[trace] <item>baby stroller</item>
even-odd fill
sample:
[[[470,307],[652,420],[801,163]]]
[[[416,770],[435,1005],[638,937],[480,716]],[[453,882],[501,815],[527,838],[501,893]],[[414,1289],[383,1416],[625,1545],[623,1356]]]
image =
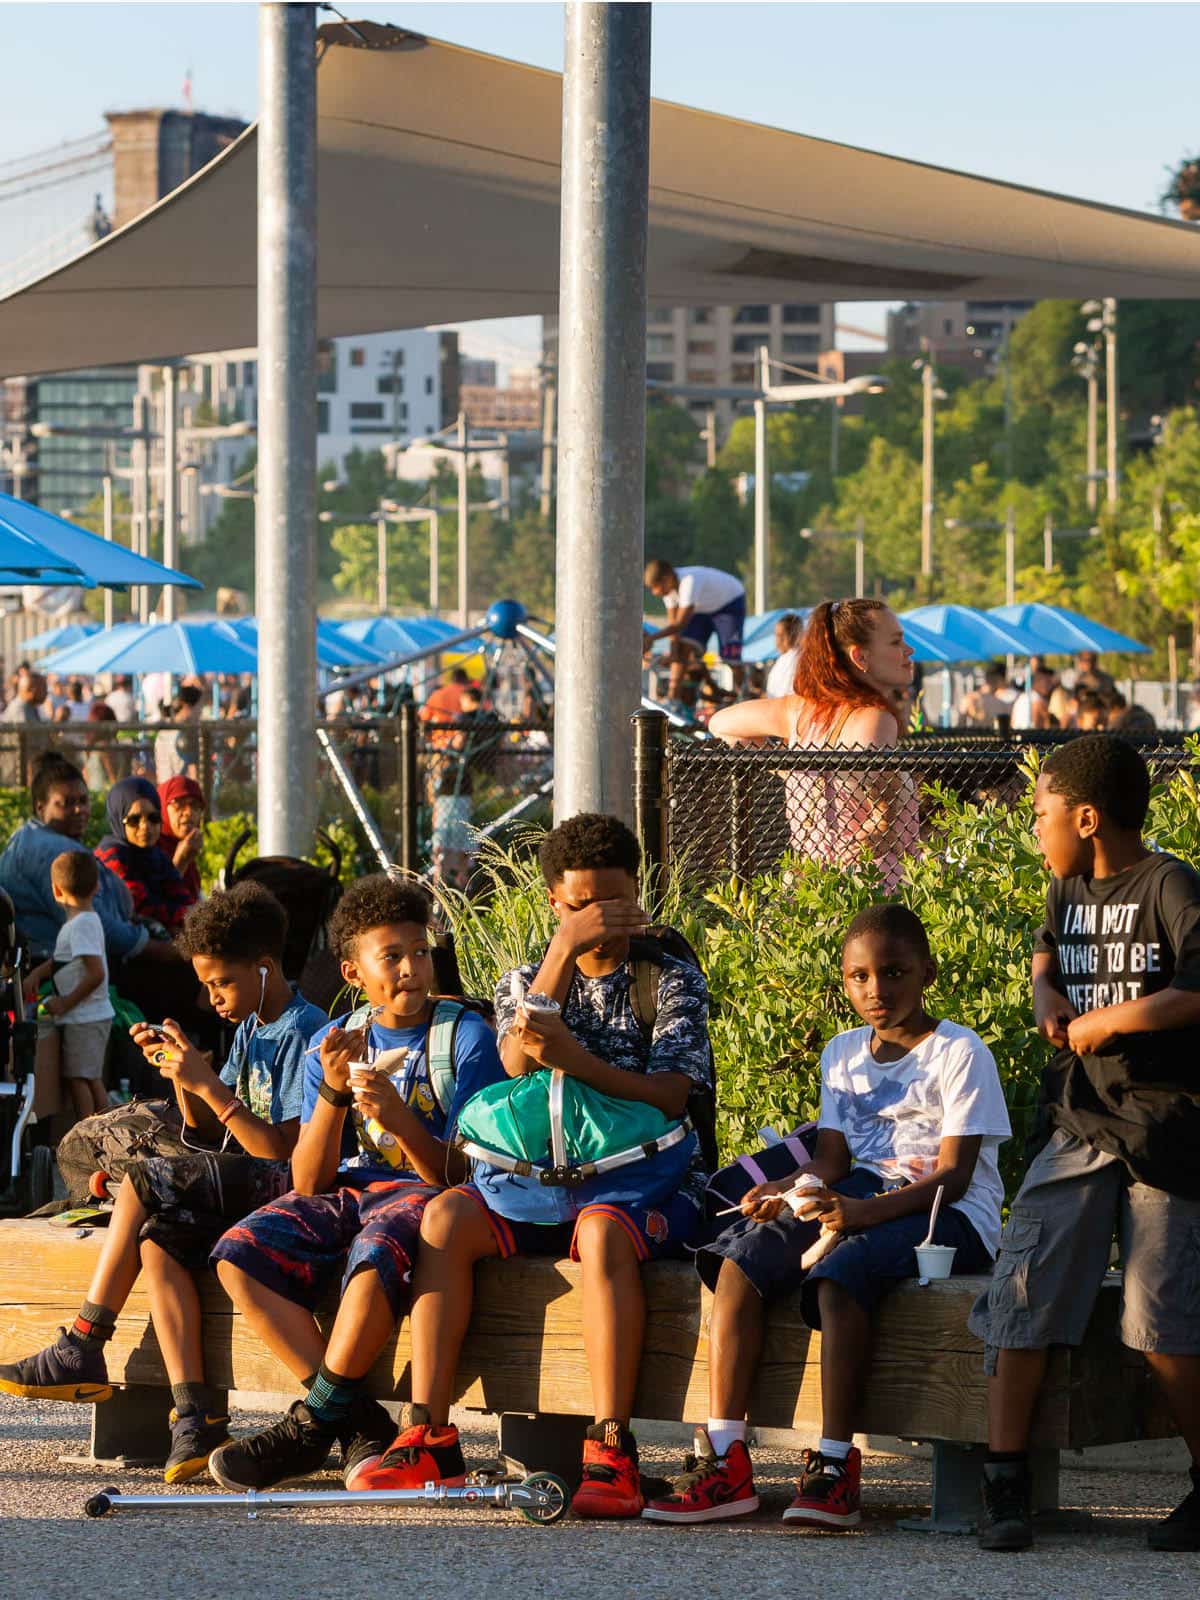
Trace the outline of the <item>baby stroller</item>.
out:
[[[7,894],[0,889],[0,1175],[0,1211],[26,1213],[49,1203],[53,1194],[54,1160],[52,1148],[45,1144],[28,1147],[25,1136],[34,1110],[37,1022],[25,1017],[21,976],[22,953],[18,943],[13,903]]]
[[[316,837],[331,855],[327,868],[299,857],[259,856],[238,866],[238,858],[252,834],[247,828],[233,841],[218,880],[219,888],[230,889],[238,882],[251,881],[262,885],[279,900],[288,915],[288,934],[283,957],[284,975],[299,985],[307,1000],[327,1011],[343,985],[340,972],[327,943],[326,926],[342,892],[340,880],[342,853],[333,838],[319,830]]]

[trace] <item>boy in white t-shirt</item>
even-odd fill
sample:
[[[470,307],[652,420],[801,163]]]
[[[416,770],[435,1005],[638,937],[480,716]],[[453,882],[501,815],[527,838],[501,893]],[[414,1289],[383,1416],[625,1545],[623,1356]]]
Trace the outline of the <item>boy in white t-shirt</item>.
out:
[[[61,1070],[78,1120],[108,1109],[109,1101],[101,1076],[114,1012],[109,997],[103,924],[91,907],[99,883],[97,863],[92,853],[79,850],[60,853],[51,864],[51,885],[55,900],[65,908],[66,920],[58,934],[52,959],[35,968],[26,979],[26,993],[32,998],[42,980],[52,973],[56,994],[46,1002],[45,1011],[57,1021],[61,1032]]]
[[[861,1390],[870,1359],[873,1314],[889,1291],[916,1272],[915,1246],[924,1241],[937,1188],[945,1188],[932,1242],[955,1247],[954,1273],[989,1272],[998,1243],[1003,1192],[996,1161],[998,1145],[1011,1135],[1006,1106],[992,1054],[972,1030],[929,1016],[922,995],[936,973],[924,926],[908,908],[890,903],[870,907],[853,920],[843,944],[842,973],[846,995],[866,1026],[836,1035],[823,1052],[820,1119],[815,1158],[807,1170],[826,1186],[816,1191],[819,1218],[799,1221],[780,1197],[797,1175],[749,1189],[741,1203],[744,1216],[696,1255],[697,1270],[715,1294],[710,1320],[710,1414],[707,1429],[697,1429],[691,1468],[668,1495],[647,1505],[645,1519],[681,1523],[709,1521],[753,1512],[758,1506],[745,1439],[747,1407],[764,1336],[768,1300],[801,1287],[803,1315],[809,1326],[821,1329],[823,1434],[818,1451],[805,1451],[797,1493],[783,1520],[819,1530],[858,1525],[861,1457],[852,1444]],[[839,1236],[838,1242],[807,1269],[802,1262],[823,1228]]]

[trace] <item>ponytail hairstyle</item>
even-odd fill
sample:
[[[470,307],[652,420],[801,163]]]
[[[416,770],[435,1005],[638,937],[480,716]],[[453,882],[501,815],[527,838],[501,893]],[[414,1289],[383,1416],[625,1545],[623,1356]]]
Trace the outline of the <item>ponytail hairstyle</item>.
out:
[[[801,643],[793,692],[809,704],[811,724],[815,731],[827,731],[842,710],[876,709],[886,712],[899,722],[899,710],[853,666],[848,653],[851,645],[867,645],[878,616],[889,609],[882,600],[857,598],[818,604],[809,616]]]

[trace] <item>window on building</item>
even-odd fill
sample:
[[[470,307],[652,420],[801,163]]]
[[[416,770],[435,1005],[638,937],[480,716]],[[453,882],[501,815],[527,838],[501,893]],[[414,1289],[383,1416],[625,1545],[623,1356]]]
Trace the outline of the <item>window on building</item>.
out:
[[[253,360],[243,363],[243,384],[245,387],[252,388],[256,387],[257,379],[257,362]]]
[[[688,321],[690,326],[702,326],[710,324],[712,317],[711,307],[692,307],[688,313]]]
[[[688,352],[690,356],[715,355],[715,340],[688,340]]]
[[[737,308],[734,320],[735,324],[744,324],[763,325],[769,322],[770,307],[766,305],[744,305]]]
[[[732,383],[740,385],[744,384],[751,385],[756,384],[758,377],[755,363],[733,362],[731,370]]]
[[[427,396],[432,396],[434,392],[434,380],[432,376],[427,376],[424,381],[425,386],[424,391]]]
[[[377,379],[377,393],[381,395],[389,395],[394,394],[403,395],[405,391],[405,378],[388,374]]]
[[[647,354],[652,357],[673,355],[674,349],[674,337],[669,334],[648,334],[647,339]]]
[[[319,435],[329,434],[329,400],[317,400],[317,431]]]
[[[744,334],[746,335],[735,335],[732,340],[732,351],[736,354],[754,354],[766,341],[762,335]]]
[[[648,323],[655,324],[671,323],[673,319],[673,308],[662,306],[649,306],[647,315]]]
[[[357,368],[365,367],[366,362],[366,352],[364,348],[360,347],[351,347],[349,354],[349,366]]]
[[[782,308],[782,320],[784,324],[806,324],[819,323],[821,306],[814,304],[785,304]]]
[[[820,336],[816,334],[784,334],[781,341],[782,351],[786,354],[812,354],[818,352],[820,345]]]
[[[646,375],[648,380],[656,382],[665,382],[669,383],[674,382],[675,370],[673,362],[648,362],[646,368]]]
[[[943,320],[943,333],[946,337],[953,333],[953,320],[948,318]]]
[[[687,382],[695,384],[715,384],[715,370],[710,368],[688,367]]]
[[[355,402],[350,404],[349,413],[351,420],[382,420],[384,416],[384,407],[382,403],[374,402]]]
[[[335,393],[337,389],[337,375],[336,346],[332,340],[320,340],[317,349],[317,393]]]

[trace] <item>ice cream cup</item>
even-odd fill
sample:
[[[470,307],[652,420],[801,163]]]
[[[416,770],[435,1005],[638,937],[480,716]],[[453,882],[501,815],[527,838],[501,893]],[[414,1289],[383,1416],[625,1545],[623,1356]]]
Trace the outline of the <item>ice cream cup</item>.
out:
[[[932,1244],[916,1247],[916,1254],[920,1279],[948,1279],[951,1275],[956,1247]]]

